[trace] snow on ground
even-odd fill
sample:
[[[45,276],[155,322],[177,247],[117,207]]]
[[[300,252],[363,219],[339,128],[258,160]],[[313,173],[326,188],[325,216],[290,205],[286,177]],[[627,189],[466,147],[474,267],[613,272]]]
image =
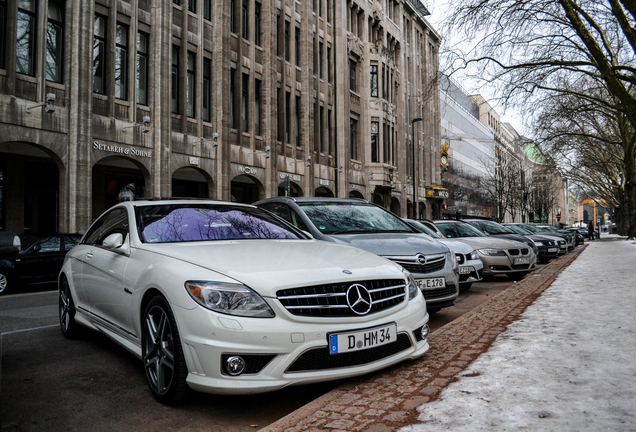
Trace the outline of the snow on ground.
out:
[[[521,318],[500,335],[491,348],[467,368],[458,380],[442,391],[440,398],[419,408],[422,423],[403,428],[400,432],[454,431],[636,431],[636,242],[623,240],[591,242],[588,247],[526,311]]]

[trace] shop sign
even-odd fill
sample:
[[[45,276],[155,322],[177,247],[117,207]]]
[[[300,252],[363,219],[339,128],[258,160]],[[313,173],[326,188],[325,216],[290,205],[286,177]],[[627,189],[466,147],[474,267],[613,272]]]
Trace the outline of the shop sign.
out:
[[[103,144],[98,142],[99,141],[94,141],[93,145],[93,149],[112,153],[116,153],[121,154],[126,156],[145,157],[149,158],[152,157],[152,152],[148,150],[144,150],[138,149],[134,147],[125,147],[114,145]]]
[[[301,180],[301,176],[297,174],[290,174],[282,172],[279,172],[279,178],[281,179],[285,179],[286,176],[290,176],[289,177],[291,181],[300,182]]]
[[[352,190],[362,191],[365,189],[361,186],[356,184],[351,184],[351,186],[350,186]]]
[[[200,163],[200,159],[197,157],[189,157],[189,161],[190,165],[197,165],[197,167]]]
[[[426,197],[429,198],[440,198],[442,199],[449,198],[449,193],[448,189],[440,188],[433,188],[427,187],[426,190]]]
[[[253,175],[257,175],[258,173],[257,168],[253,167],[239,165],[238,167],[238,171],[241,173]]]
[[[319,179],[319,184],[322,186],[330,186],[330,181],[328,180],[323,179]]]

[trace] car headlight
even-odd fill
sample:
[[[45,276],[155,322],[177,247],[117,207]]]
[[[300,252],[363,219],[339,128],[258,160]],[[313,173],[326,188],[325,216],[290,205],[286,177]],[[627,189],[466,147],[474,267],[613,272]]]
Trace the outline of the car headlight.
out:
[[[543,242],[538,241],[534,241],[534,245],[539,246],[544,246]]]
[[[459,266],[457,257],[456,256],[454,253],[455,252],[450,252],[446,253],[446,258],[452,262],[452,268],[453,270],[457,270]]]
[[[505,252],[503,250],[497,249],[479,249],[479,252],[484,255],[489,256],[506,256]]]
[[[417,297],[418,294],[420,290],[419,289],[411,273],[407,270],[403,268],[402,267],[402,271],[407,280],[407,285],[409,296],[409,301],[412,300]]]
[[[479,258],[479,256],[476,250],[474,250],[470,252],[469,257],[470,255],[470,260],[478,260]]]
[[[185,287],[189,294],[197,303],[206,308],[219,313],[238,316],[264,318],[270,318],[276,316],[272,310],[262,297],[252,290],[244,285],[237,284],[203,281],[186,281]]]

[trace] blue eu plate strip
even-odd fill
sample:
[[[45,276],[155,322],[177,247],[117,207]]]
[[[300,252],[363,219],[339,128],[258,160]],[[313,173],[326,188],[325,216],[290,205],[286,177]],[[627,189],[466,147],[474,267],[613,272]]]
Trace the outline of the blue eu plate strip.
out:
[[[337,335],[330,335],[330,351],[333,355],[334,354],[338,353],[338,339]]]

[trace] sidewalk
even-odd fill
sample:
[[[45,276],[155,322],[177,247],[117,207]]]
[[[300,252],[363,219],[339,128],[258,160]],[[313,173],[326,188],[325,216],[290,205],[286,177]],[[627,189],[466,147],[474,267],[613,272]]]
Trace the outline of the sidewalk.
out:
[[[495,431],[512,430],[636,430],[636,290],[630,288],[636,278],[636,242],[605,235],[550,264],[430,336],[431,349],[423,358],[347,383],[264,429],[264,431],[390,431],[415,432],[437,430]]]

